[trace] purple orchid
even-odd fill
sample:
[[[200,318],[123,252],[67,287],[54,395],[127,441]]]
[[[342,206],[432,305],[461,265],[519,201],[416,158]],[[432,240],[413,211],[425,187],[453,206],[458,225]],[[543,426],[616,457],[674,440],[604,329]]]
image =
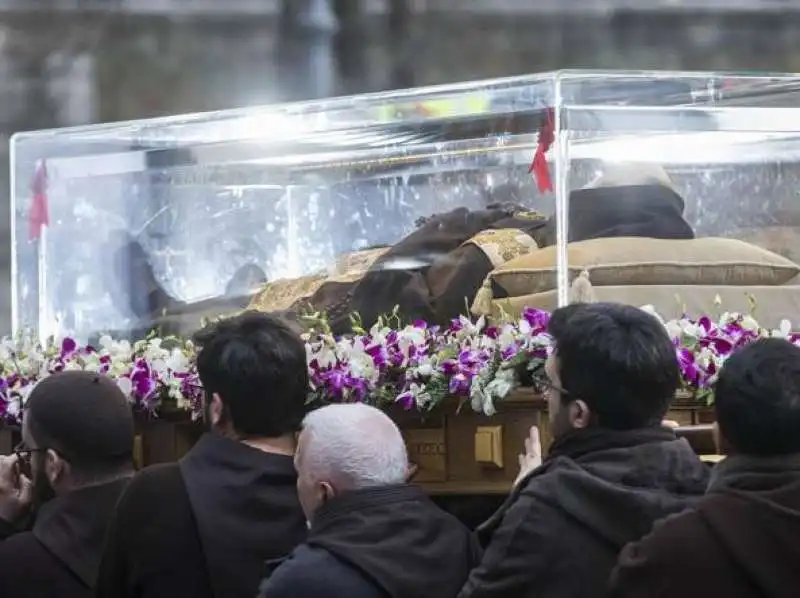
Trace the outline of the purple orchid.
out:
[[[63,339],[61,345],[60,356],[62,360],[64,359],[68,359],[75,354],[78,350],[78,345],[76,341],[69,337]]]
[[[522,317],[530,326],[532,330],[532,334],[538,334],[546,331],[550,320],[550,313],[545,311],[531,308],[525,308],[522,313]]]
[[[157,388],[157,381],[150,365],[146,359],[141,358],[136,360],[132,371],[130,375],[130,379],[132,383],[132,390],[135,400],[144,406],[148,410],[153,407],[152,402],[155,397]]]
[[[525,308],[518,322],[484,324],[459,317],[443,328],[420,320],[403,329],[392,329],[382,324],[367,333],[336,338],[324,334],[307,340],[308,366],[312,398],[332,402],[355,401],[399,404],[404,409],[429,409],[450,397],[473,398],[498,386],[507,394],[510,384],[490,384],[501,372],[539,368],[553,348],[547,329],[551,317],[547,311]],[[30,359],[31,344],[6,347],[6,362],[0,361],[0,420],[17,418],[16,398],[43,376],[67,369],[87,369],[115,377],[135,407],[150,413],[162,407],[165,399],[173,399],[198,418],[202,412],[204,394],[195,367],[191,346],[183,343],[182,358],[175,362],[161,345],[161,339],[144,340],[132,348],[130,343],[102,340],[98,346],[82,346],[71,337],[54,344],[37,348]],[[759,327],[751,317],[729,313],[718,320],[705,315],[694,320],[687,317],[664,324],[672,335],[684,388],[697,396],[710,397],[712,385],[725,359],[739,348],[762,337],[777,334],[800,344],[800,335],[782,323],[782,330],[772,332]],[[504,395],[490,396],[490,402],[502,399]],[[9,415],[12,404],[14,415]]]

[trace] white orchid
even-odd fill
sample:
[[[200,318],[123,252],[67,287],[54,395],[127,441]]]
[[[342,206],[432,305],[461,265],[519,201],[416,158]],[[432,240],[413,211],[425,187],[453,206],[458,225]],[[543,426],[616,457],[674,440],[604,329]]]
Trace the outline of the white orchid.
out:
[[[548,313],[528,309],[518,321],[487,324],[486,319],[459,318],[451,327],[407,326],[395,330],[382,320],[368,332],[335,338],[330,334],[305,336],[306,352],[313,395],[328,400],[396,401],[410,409],[430,409],[451,395],[469,401],[475,411],[491,415],[519,382],[519,369],[538,368],[554,346],[547,331]],[[30,331],[0,340],[0,418],[17,420],[32,388],[39,381],[61,370],[84,370],[109,375],[137,408],[154,410],[168,403],[199,416],[201,391],[194,362],[194,345],[181,339],[153,337],[133,342],[102,336],[94,347],[82,346],[68,338],[42,343]],[[783,320],[775,330],[762,327],[752,315],[726,311],[718,318],[684,318],[665,320],[650,305],[641,308],[658,318],[674,342],[686,389],[710,397],[710,385],[732,350],[763,337],[785,338],[800,346],[800,335],[793,333],[791,322]]]
[[[789,337],[792,331],[792,326],[790,321],[786,319],[782,319],[780,323],[778,329],[771,330],[771,336],[777,338],[783,338],[785,339]]]

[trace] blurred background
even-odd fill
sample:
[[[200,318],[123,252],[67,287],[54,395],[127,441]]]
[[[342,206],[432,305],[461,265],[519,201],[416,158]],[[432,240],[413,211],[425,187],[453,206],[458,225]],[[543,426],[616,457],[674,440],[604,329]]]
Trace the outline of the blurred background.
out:
[[[537,72],[567,68],[800,71],[800,0],[170,0],[0,0],[0,190],[0,275],[9,282],[8,201],[8,138],[17,131],[130,119]],[[9,284],[0,293],[0,334],[9,332]]]

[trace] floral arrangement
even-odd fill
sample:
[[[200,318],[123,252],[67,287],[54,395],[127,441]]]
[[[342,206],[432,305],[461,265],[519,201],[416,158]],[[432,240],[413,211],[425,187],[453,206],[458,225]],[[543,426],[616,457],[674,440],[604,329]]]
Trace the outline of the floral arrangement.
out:
[[[490,326],[482,317],[476,321],[461,316],[446,327],[432,326],[423,321],[402,327],[396,315],[381,319],[368,331],[355,326],[356,333],[338,338],[327,332],[306,334],[306,346],[311,386],[309,400],[323,402],[365,401],[380,406],[398,404],[407,409],[430,410],[448,398],[454,398],[478,412],[493,415],[496,403],[502,400],[515,388],[525,383],[534,383],[553,343],[547,331],[550,313],[527,308],[520,319]],[[190,412],[195,419],[202,413],[202,390],[194,364],[195,347],[183,339],[150,337],[134,343],[103,336],[95,346],[81,345],[69,338],[41,343],[30,332],[0,342],[0,420],[17,424],[28,393],[39,379],[63,370],[86,370],[113,377],[136,409],[152,415],[169,408]],[[739,347],[762,337],[782,337],[800,345],[800,335],[792,333],[790,323],[784,320],[778,330],[764,329],[750,314],[724,313],[718,318],[705,316],[664,321],[650,306],[641,308],[659,318],[673,340],[682,375],[684,389],[700,400],[713,401],[713,383],[725,359]]]
[[[152,414],[169,404],[192,413],[200,414],[202,392],[193,362],[194,346],[189,342],[172,337],[164,338],[151,337],[134,343],[124,340],[115,340],[108,336],[102,336],[96,346],[79,345],[73,338],[51,339],[42,344],[30,330],[13,338],[7,337],[0,342],[0,420],[10,423],[19,423],[25,401],[36,382],[56,372],[72,370],[83,370],[111,376],[136,409]]]

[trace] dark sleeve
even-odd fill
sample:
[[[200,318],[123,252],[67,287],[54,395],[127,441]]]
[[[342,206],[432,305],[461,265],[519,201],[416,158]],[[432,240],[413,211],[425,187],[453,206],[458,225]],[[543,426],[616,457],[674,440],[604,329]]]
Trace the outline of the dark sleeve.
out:
[[[322,579],[321,576],[311,574],[300,576],[272,576],[261,584],[259,591],[258,598],[317,598],[324,596],[335,598],[340,597],[345,598],[345,594],[339,593],[330,579]]]
[[[324,596],[330,598],[372,598],[373,591],[365,593],[365,589],[371,590],[366,581],[354,580],[349,576],[330,575],[316,568],[289,567],[283,570],[279,569],[260,585],[258,598],[319,598]]]
[[[713,589],[703,588],[703,584],[686,583],[686,579],[703,580],[707,560],[692,547],[692,543],[703,540],[698,535],[697,517],[693,512],[672,516],[656,524],[652,532],[639,541],[628,544],[620,553],[617,565],[610,576],[608,598],[692,598],[696,595],[692,588],[699,588],[701,597],[708,590],[714,595]]]
[[[549,559],[556,551],[552,550],[554,539],[548,531],[553,529],[553,520],[557,515],[554,510],[523,493],[511,504],[493,533],[479,565],[470,574],[466,583],[457,598],[503,598],[529,595],[530,588],[535,586],[537,578],[547,572]]]
[[[322,550],[301,546],[260,585],[258,598],[386,598],[381,589],[355,569],[344,564]]]
[[[133,490],[135,494],[134,480],[125,492],[118,503],[115,514],[107,530],[105,547],[99,569],[95,593],[95,598],[127,598],[132,595],[129,589],[128,570],[129,568],[127,558],[131,550],[128,544],[129,534],[124,531],[133,529],[128,522],[130,511],[133,506],[131,496]]]
[[[0,518],[0,541],[5,540],[19,531],[16,526],[9,522],[5,520]]]
[[[35,582],[36,578],[40,576],[42,568],[53,567],[53,561],[48,557],[50,553],[42,554],[45,548],[35,549],[41,547],[38,540],[33,539],[31,533],[18,532],[13,526],[14,537],[4,538],[0,543],[0,559],[5,575],[0,575],[0,594],[3,598],[17,596],[36,596],[36,590],[43,589],[43,584]]]

